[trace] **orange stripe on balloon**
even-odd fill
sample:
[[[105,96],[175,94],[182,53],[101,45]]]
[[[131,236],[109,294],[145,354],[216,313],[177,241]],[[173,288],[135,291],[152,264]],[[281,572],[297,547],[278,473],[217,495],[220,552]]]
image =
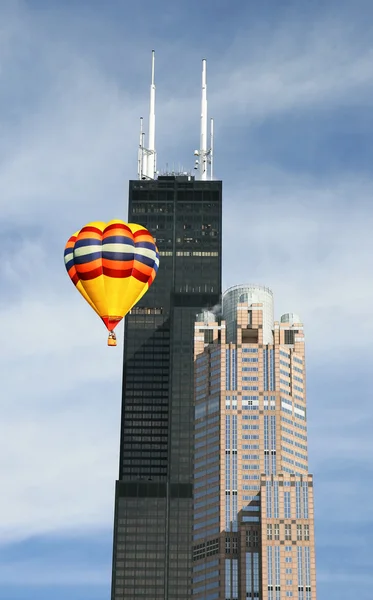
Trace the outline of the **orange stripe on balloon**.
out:
[[[102,266],[105,268],[123,270],[129,270],[133,268],[134,262],[133,260],[123,261],[104,259],[102,259]]]
[[[94,233],[96,232],[87,232],[81,231],[78,237],[79,240],[86,239],[92,239],[97,240],[100,242],[101,242],[102,236],[100,232]]]
[[[133,268],[134,268],[141,272],[150,276],[153,270],[153,267],[150,267],[146,265],[140,261],[136,260],[134,260]]]
[[[112,223],[106,227],[104,231],[107,232],[117,228],[128,231],[128,232],[132,233],[131,229],[125,223],[115,222],[116,223]]]
[[[122,236],[128,237],[132,239],[133,239],[133,235],[129,228],[123,227],[122,227],[118,225],[110,229],[105,229],[104,233],[103,234],[103,239],[117,235]]]
[[[140,236],[135,238],[135,243],[144,242],[145,242],[149,243],[154,244],[154,239],[149,235],[142,235]]]
[[[78,273],[87,273],[94,270],[99,268],[102,266],[102,262],[101,258],[82,264],[77,264],[76,267]]]

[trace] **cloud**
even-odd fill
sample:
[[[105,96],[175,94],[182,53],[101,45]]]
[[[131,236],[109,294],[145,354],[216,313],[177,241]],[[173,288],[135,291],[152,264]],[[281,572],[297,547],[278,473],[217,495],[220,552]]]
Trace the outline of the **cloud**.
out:
[[[0,536],[4,544],[50,534],[83,536],[88,532],[112,529],[114,489],[118,463],[122,348],[107,349],[104,328],[67,279],[62,258],[64,244],[71,233],[89,220],[126,216],[127,180],[135,175],[139,117],[148,113],[147,39],[139,50],[137,34],[101,15],[84,13],[79,16],[52,8],[42,17],[18,2],[18,9],[0,17],[0,170],[1,192],[0,328],[3,342],[0,348],[0,468],[2,484]],[[372,412],[365,386],[368,360],[371,353],[373,288],[370,282],[372,248],[372,179],[349,166],[336,173],[327,161],[321,174],[307,163],[299,171],[294,166],[296,156],[311,146],[308,138],[293,146],[290,158],[285,164],[281,144],[268,156],[274,124],[281,122],[286,135],[288,124],[298,117],[297,128],[308,118],[321,147],[332,117],[342,109],[348,112],[332,126],[342,130],[356,128],[356,114],[363,115],[372,100],[372,56],[368,30],[357,36],[341,11],[336,21],[313,17],[312,23],[281,20],[269,28],[255,21],[248,29],[235,22],[236,37],[225,36],[218,53],[208,57],[209,110],[216,118],[216,172],[224,179],[224,287],[243,282],[260,281],[274,290],[276,318],[289,311],[298,312],[304,321],[307,345],[311,469],[315,472],[316,535],[336,536],[334,531],[372,521],[369,461],[372,449],[369,430]],[[190,166],[199,137],[199,62],[205,50],[200,39],[163,40],[152,31],[157,54],[157,144],[159,168],[174,156]],[[103,567],[76,566],[72,560],[45,569],[21,557],[0,568],[0,581],[16,584],[20,570],[30,585],[104,583],[111,576]],[[325,557],[318,578],[325,585],[334,580],[338,589],[347,588],[357,575],[327,571]],[[263,124],[271,129],[269,136],[258,131]],[[372,581],[365,575],[358,580],[368,587]],[[362,116],[361,127],[370,133],[369,125]],[[175,31],[182,31],[175,15]],[[360,412],[352,411],[355,398]]]
[[[108,583],[110,579],[110,569],[97,567],[92,569],[71,563],[64,563],[63,569],[57,565],[52,565],[46,570],[45,565],[35,564],[33,560],[15,562],[10,565],[2,565],[0,568],[0,580],[2,586],[11,585],[19,586],[20,582],[20,573],[22,573],[22,579],[23,585],[27,585],[29,591],[30,587],[37,586],[45,587],[50,586],[63,586],[67,585],[82,586],[103,586],[108,587]]]
[[[346,345],[353,354],[362,347],[371,348],[373,324],[371,308],[373,300],[373,286],[367,274],[370,270],[373,247],[370,234],[373,218],[373,214],[369,207],[373,187],[371,182],[354,176],[343,176],[337,181],[318,182],[316,178],[285,174],[268,169],[266,179],[263,171],[255,176],[249,175],[246,186],[231,191],[224,210],[224,239],[228,241],[224,245],[224,286],[228,287],[238,282],[260,280],[274,291],[276,317],[290,310],[299,313],[305,325],[308,354],[312,362],[331,361],[344,354]],[[354,328],[346,325],[354,320],[357,309],[362,328],[361,335],[357,336]],[[243,260],[234,257],[246,257],[246,267]],[[349,200],[355,198],[354,204]]]

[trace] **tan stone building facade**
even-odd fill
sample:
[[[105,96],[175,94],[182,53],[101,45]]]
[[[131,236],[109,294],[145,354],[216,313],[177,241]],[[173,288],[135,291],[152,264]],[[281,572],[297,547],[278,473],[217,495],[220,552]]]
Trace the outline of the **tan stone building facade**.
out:
[[[217,321],[211,312],[199,317],[195,325],[195,455],[193,555],[193,598],[208,600],[282,600],[289,597],[298,600],[316,600],[316,578],[314,536],[313,480],[308,471],[305,355],[303,326],[298,317],[290,313],[282,316],[280,322],[273,322],[273,303],[271,290],[258,286],[236,286],[226,292],[223,298],[223,320]]]

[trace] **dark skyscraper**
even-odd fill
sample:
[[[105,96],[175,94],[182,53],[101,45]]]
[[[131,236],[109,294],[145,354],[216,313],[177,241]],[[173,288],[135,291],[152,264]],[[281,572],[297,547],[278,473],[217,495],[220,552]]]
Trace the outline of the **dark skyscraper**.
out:
[[[192,571],[194,408],[194,326],[197,313],[221,303],[221,256],[222,182],[206,179],[207,165],[212,163],[212,148],[206,149],[206,94],[204,61],[201,130],[201,148],[198,152],[201,180],[185,174],[164,175],[155,179],[154,123],[152,124],[152,102],[154,114],[154,67],[152,74],[149,149],[143,149],[140,142],[139,180],[130,182],[128,222],[139,223],[148,229],[156,239],[160,257],[160,265],[156,279],[148,292],[125,319],[122,413],[119,479],[116,484],[113,561],[112,600],[142,598],[170,600],[187,600],[191,593]]]

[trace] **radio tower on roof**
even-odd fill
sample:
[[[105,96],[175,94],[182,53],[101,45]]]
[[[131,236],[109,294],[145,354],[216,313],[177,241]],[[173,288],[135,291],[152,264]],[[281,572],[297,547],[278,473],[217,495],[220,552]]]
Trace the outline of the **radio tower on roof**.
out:
[[[144,142],[145,135],[143,132],[143,117],[140,118],[140,134],[138,160],[138,179],[155,179],[156,167],[155,133],[155,92],[156,88],[155,83],[155,52],[153,49],[152,54],[151,78],[150,93],[149,121],[148,140],[148,148],[145,147]]]
[[[200,146],[200,150],[195,150],[194,154],[196,157],[194,169],[199,171],[199,175],[201,180],[213,179],[213,119],[210,120],[210,148],[207,147],[207,138],[208,134],[207,127],[207,88],[206,65],[206,59],[203,59],[202,64],[202,87],[201,110]],[[210,175],[208,178],[208,166],[210,166]]]

